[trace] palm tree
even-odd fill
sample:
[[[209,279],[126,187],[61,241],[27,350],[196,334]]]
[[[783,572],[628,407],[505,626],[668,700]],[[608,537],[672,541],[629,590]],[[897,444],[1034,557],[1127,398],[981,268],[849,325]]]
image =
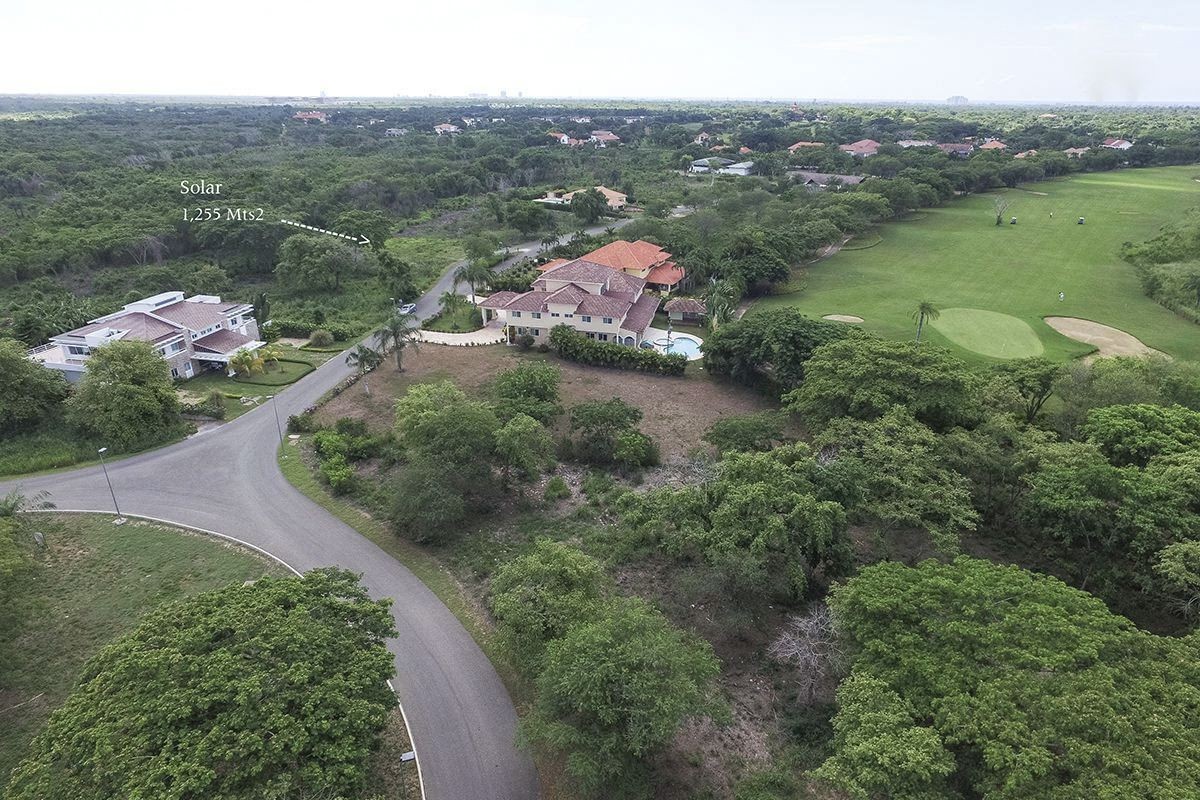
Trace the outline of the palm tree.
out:
[[[412,314],[397,314],[389,319],[384,325],[375,332],[376,342],[381,352],[386,352],[389,348],[393,350],[395,356],[397,372],[403,371],[402,362],[403,351],[407,347],[418,348],[418,332],[416,316]]]
[[[247,375],[257,372],[262,372],[264,367],[264,360],[255,352],[242,348],[237,351],[229,360],[228,365],[235,370],[238,375]]]
[[[936,320],[940,315],[939,311],[930,301],[921,301],[912,314],[912,319],[917,322],[917,326],[916,343],[919,344],[924,325],[927,321]]]
[[[359,375],[363,379],[365,393],[369,395],[369,387],[366,377],[367,373],[376,367],[382,362],[383,356],[377,351],[360,343],[353,352],[346,354],[345,363],[349,366],[356,367]]]
[[[557,245],[559,241],[559,235],[555,232],[551,232],[542,237],[540,241],[543,251],[551,249]]]
[[[476,284],[486,282],[492,275],[492,271],[485,261],[475,260],[462,264],[455,272],[453,277],[455,290],[459,283],[465,282],[471,287],[471,302],[475,302]]]
[[[269,364],[273,368],[279,367],[279,361],[283,354],[279,346],[272,344],[268,344],[258,349],[258,355],[264,364],[264,366]]]
[[[443,313],[449,316],[453,314],[468,303],[467,299],[453,291],[446,291],[439,298],[439,303]]]

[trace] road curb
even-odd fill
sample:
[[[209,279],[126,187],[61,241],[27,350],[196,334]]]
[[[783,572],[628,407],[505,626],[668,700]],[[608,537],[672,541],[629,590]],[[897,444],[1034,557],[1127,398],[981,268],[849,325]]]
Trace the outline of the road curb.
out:
[[[265,549],[237,537],[195,526],[147,515],[126,513],[123,517],[145,520],[167,526],[174,527],[227,541],[249,549],[277,563],[299,578],[304,574],[282,558]],[[395,697],[402,716],[415,757],[422,800],[426,799],[426,793],[421,764],[414,736],[402,702],[390,678],[385,681]],[[28,510],[21,513],[36,514],[96,514],[109,517],[113,513],[107,510],[65,509],[50,509]]]

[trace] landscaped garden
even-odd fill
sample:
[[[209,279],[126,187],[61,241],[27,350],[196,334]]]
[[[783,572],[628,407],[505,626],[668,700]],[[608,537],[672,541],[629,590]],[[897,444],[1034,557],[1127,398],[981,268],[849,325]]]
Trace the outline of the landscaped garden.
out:
[[[421,327],[427,330],[454,333],[459,333],[477,330],[483,327],[481,312],[477,307],[468,303],[464,303],[453,308],[444,310],[437,315],[424,322]]]
[[[958,354],[975,361],[1037,355],[1059,360],[1088,353],[1092,346],[1064,337],[1042,320],[1048,316],[1074,317],[1102,323],[1132,334],[1149,347],[1180,358],[1200,359],[1200,337],[1195,326],[1145,297],[1133,267],[1121,259],[1121,243],[1150,239],[1164,223],[1176,220],[1187,207],[1200,203],[1195,167],[1170,167],[1079,176],[1036,184],[1038,191],[1008,190],[963,198],[878,229],[880,243],[865,249],[846,248],[806,269],[803,292],[761,300],[752,311],[794,305],[813,318],[833,314],[861,316],[863,328],[890,338],[911,339],[917,328],[911,314],[921,301],[930,301],[943,312],[926,326],[922,339],[951,347]],[[997,196],[1008,202],[1003,225],[995,225]]]

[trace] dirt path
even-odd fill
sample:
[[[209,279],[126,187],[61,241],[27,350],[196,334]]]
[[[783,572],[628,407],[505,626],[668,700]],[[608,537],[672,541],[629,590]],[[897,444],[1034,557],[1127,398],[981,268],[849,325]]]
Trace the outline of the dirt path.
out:
[[[1097,352],[1087,358],[1131,355],[1167,355],[1147,346],[1131,334],[1109,326],[1089,320],[1069,317],[1048,316],[1043,320],[1058,332],[1069,338],[1097,347]]]

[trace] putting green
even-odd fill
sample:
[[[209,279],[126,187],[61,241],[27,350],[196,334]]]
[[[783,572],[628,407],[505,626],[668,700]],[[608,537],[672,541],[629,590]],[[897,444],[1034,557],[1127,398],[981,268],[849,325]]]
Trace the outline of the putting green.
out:
[[[1044,352],[1044,346],[1030,325],[1021,319],[1002,313],[980,309],[966,308],[949,308],[941,310],[938,318],[929,323],[940,333],[959,347],[995,358],[1009,359],[1037,356]]]

